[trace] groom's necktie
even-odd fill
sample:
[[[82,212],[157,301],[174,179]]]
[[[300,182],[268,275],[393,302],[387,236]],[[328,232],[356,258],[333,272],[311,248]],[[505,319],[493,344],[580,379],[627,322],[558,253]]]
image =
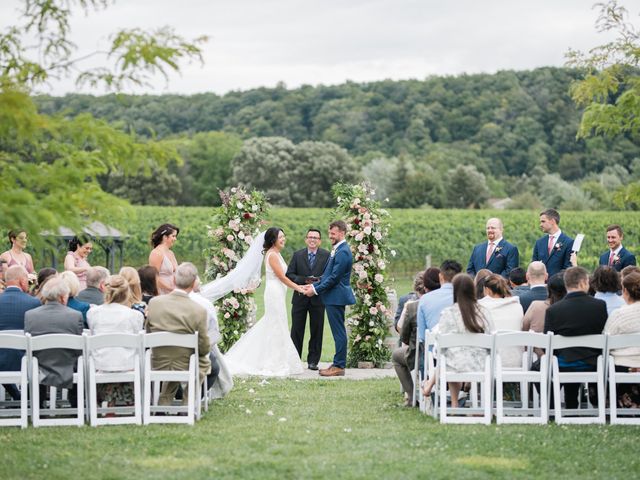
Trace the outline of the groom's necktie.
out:
[[[316,253],[309,252],[308,254],[308,258],[310,269],[313,269],[315,262]]]

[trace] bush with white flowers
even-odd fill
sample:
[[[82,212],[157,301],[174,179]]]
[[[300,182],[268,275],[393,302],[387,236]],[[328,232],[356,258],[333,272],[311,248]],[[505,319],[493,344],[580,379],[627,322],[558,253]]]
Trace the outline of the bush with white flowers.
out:
[[[366,184],[352,185],[336,184],[333,189],[337,204],[337,216],[345,220],[348,228],[346,239],[351,249],[354,259],[351,282],[356,298],[356,303],[350,309],[347,321],[350,331],[348,365],[355,366],[362,361],[372,362],[379,367],[390,358],[390,352],[384,343],[389,327],[392,313],[389,309],[387,290],[385,286],[385,271],[387,264],[387,256],[393,253],[386,244],[388,233],[388,214],[373,197],[375,192]]]
[[[208,236],[211,240],[212,244],[205,253],[208,260],[205,275],[208,281],[224,276],[232,269],[242,257],[258,233],[258,228],[267,208],[267,204],[264,194],[257,191],[247,192],[239,187],[234,187],[227,191],[220,191],[222,205],[212,221],[212,226],[208,226]],[[244,289],[230,293],[216,302],[219,322],[222,339],[219,345],[221,351],[226,352],[240,337],[246,330],[248,326],[248,319],[255,310],[255,304],[253,300],[253,290]]]

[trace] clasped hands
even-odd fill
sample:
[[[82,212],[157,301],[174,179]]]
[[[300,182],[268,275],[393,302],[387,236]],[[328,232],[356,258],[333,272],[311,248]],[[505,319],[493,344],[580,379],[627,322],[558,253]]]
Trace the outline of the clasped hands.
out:
[[[305,295],[311,297],[315,295],[315,293],[311,285],[307,284],[308,285],[299,285],[297,289],[296,290],[300,293]]]

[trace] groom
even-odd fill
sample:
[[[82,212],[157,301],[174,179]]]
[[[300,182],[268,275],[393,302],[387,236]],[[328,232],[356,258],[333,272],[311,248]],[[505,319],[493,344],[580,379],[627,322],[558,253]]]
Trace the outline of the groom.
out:
[[[343,220],[333,221],[329,226],[329,239],[333,246],[330,258],[319,282],[314,283],[306,287],[306,296],[319,295],[325,306],[335,344],[335,354],[332,365],[328,368],[319,371],[320,376],[344,376],[345,372],[347,352],[347,336],[345,326],[345,306],[355,304],[355,298],[350,285],[350,278],[353,260],[350,248],[346,242],[347,225]]]

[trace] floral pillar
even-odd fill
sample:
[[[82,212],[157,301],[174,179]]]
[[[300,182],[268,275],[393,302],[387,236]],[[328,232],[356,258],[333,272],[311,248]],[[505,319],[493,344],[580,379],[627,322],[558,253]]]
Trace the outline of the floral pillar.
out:
[[[242,257],[257,234],[261,219],[267,208],[265,197],[261,192],[255,191],[248,193],[241,188],[235,187],[227,191],[220,191],[222,202],[219,212],[213,218],[213,226],[208,227],[208,235],[212,240],[212,246],[205,252],[208,259],[205,275],[208,281],[223,276],[233,269]],[[226,352],[240,337],[246,330],[248,326],[248,319],[255,309],[251,290],[239,290],[231,293],[216,302],[218,317],[222,339],[220,345],[221,351]]]
[[[338,215],[346,221],[348,228],[347,237],[354,259],[351,282],[356,298],[356,304],[351,307],[347,322],[350,329],[348,363],[352,367],[363,361],[373,362],[376,366],[380,366],[390,358],[390,352],[384,343],[391,319],[391,313],[388,308],[387,290],[384,284],[384,272],[386,268],[388,254],[394,254],[388,248],[385,241],[388,234],[388,214],[373,198],[374,191],[366,184],[354,185],[336,184],[333,189],[338,206],[336,211]]]

